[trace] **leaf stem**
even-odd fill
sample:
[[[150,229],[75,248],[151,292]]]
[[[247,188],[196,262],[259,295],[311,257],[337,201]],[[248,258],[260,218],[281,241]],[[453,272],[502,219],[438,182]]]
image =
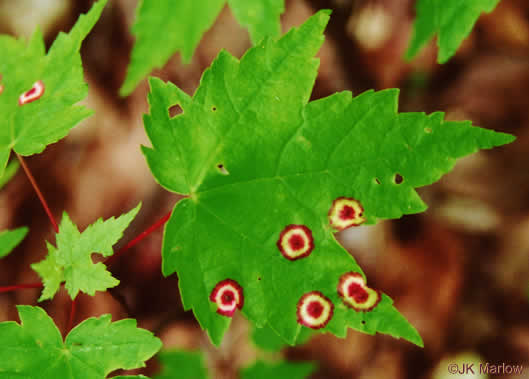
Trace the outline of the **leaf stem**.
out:
[[[21,155],[15,153],[18,159],[34,189],[44,209],[47,214],[50,221],[56,233],[60,232],[59,231],[57,224],[46,201],[37,184],[32,174]]]
[[[112,256],[105,262],[108,267],[112,265],[116,261],[119,256],[134,246],[138,243],[157,229],[165,224],[169,219],[171,215],[171,211],[170,211],[160,219],[132,240],[126,245],[120,249]]]
[[[36,283],[22,284],[8,286],[0,287],[0,293],[3,293],[15,291],[22,289],[37,288],[42,288],[43,284],[39,282],[40,283]]]

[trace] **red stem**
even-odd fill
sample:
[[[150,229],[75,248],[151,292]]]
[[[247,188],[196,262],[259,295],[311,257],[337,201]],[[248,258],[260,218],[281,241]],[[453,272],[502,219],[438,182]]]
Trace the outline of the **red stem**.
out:
[[[37,288],[42,288],[44,284],[40,283],[32,283],[28,284],[23,284],[15,285],[0,287],[0,293],[4,293],[18,290],[22,289]]]
[[[134,246],[138,243],[157,229],[165,224],[169,219],[171,215],[171,212],[168,213],[132,240],[126,245],[119,250],[112,256],[106,261],[107,266],[111,266],[116,261],[119,256]]]
[[[24,160],[17,152],[16,155],[27,176],[33,187],[44,209],[47,214],[50,221],[56,233],[60,232],[59,231],[57,224],[50,209],[35,180]]]
[[[70,331],[72,329],[76,311],[76,300],[78,299],[73,299],[71,303],[71,308],[66,332],[67,335]]]

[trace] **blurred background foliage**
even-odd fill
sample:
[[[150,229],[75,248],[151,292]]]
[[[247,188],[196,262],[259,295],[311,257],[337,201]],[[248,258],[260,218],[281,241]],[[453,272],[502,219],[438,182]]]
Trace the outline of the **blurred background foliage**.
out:
[[[519,138],[511,145],[475,154],[458,162],[456,168],[439,182],[419,191],[429,205],[428,212],[340,233],[338,237],[363,268],[373,286],[387,293],[424,338],[425,349],[385,336],[370,336],[351,331],[344,341],[329,335],[315,335],[302,345],[273,353],[257,349],[248,337],[253,333],[244,318],[237,315],[220,349],[213,348],[191,314],[182,310],[176,277],[163,278],[160,272],[162,231],[158,231],[122,257],[112,270],[122,284],[108,293],[79,297],[76,321],[110,312],[114,319],[137,317],[139,326],[153,331],[163,340],[165,347],[204,351],[207,366],[216,378],[236,378],[237,372],[258,357],[316,361],[318,369],[311,378],[446,378],[447,362],[472,361],[526,365],[521,377],[529,378],[529,92],[529,3],[525,0],[502,0],[494,12],[480,18],[472,33],[448,64],[437,65],[435,40],[409,63],[402,59],[411,35],[414,0],[286,0],[286,10],[281,19],[283,32],[300,23],[320,8],[334,9],[319,56],[322,61],[312,98],[316,99],[346,89],[358,94],[368,89],[401,88],[400,111],[445,111],[449,120],[469,119],[480,126],[514,134]],[[143,200],[142,211],[122,239],[124,244],[168,212],[179,198],[155,184],[138,146],[148,144],[141,118],[147,111],[147,84],[144,80],[131,96],[121,99],[117,92],[124,79],[133,41],[130,30],[135,14],[136,0],[110,0],[101,19],[83,45],[82,56],[90,93],[85,105],[97,112],[63,139],[27,161],[56,216],[66,210],[81,229],[98,218],[120,214]],[[0,230],[27,225],[31,231],[16,251],[0,262],[0,285],[38,282],[38,278],[29,265],[45,257],[45,240],[54,241],[53,231],[39,202],[23,173],[19,171],[0,193]],[[49,46],[60,30],[68,30],[93,2],[89,0],[0,0],[0,32],[28,37],[39,23]],[[250,46],[249,34],[238,25],[227,6],[202,40],[189,65],[184,65],[176,54],[164,68],[152,74],[172,81],[191,95],[197,87],[202,73],[223,47],[239,58]],[[15,304],[35,304],[40,290],[30,289],[0,296],[0,321],[17,319]],[[41,303],[63,331],[69,314],[69,300],[63,289],[53,301]],[[140,373],[151,375],[159,369],[154,360]]]

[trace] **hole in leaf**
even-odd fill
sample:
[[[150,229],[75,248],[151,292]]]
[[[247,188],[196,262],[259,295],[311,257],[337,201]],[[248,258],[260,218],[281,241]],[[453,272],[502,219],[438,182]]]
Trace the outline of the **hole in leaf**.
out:
[[[217,164],[217,168],[219,172],[223,175],[229,175],[229,172],[228,171],[222,163],[218,163],[220,164]]]
[[[180,105],[177,104],[172,106],[168,108],[169,117],[172,118],[178,115],[179,114],[183,113],[183,110]]]
[[[432,129],[427,127],[425,128],[424,129],[425,133],[429,134],[432,133]]]
[[[367,321],[363,320],[360,322],[364,325],[367,323],[365,322]]]
[[[378,178],[374,178],[374,182],[379,185],[381,184],[380,180]]]
[[[404,178],[398,173],[396,173],[394,178],[394,182],[397,184],[401,184],[403,182]]]

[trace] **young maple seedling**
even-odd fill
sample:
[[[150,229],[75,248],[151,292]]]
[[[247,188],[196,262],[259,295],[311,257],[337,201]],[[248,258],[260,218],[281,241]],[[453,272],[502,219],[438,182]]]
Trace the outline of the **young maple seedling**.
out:
[[[473,127],[469,122],[445,122],[442,114],[397,113],[397,90],[370,91],[353,98],[349,91],[308,102],[319,64],[313,57],[324,40],[322,34],[330,16],[323,10],[279,39],[266,38],[247,52],[240,61],[223,51],[203,76],[200,87],[192,98],[174,86],[151,78],[150,114],[145,116],[145,126],[153,147],[142,149],[157,182],[171,191],[186,195],[171,212],[115,254],[113,259],[165,223],[162,270],[165,275],[178,272],[184,308],[192,310],[215,344],[219,344],[233,314],[240,309],[255,326],[265,327],[291,345],[313,330],[328,331],[343,338],[349,327],[371,334],[378,332],[404,338],[422,347],[420,335],[393,306],[389,296],[367,286],[365,276],[355,261],[334,238],[334,232],[426,210],[414,189],[434,182],[453,167],[456,159],[482,148],[490,148],[511,142],[514,137]],[[107,256],[140,207],[116,219],[98,220],[81,233],[65,213],[59,227],[22,156],[33,155],[65,136],[70,129],[92,112],[75,104],[87,95],[79,53],[80,45],[99,17],[107,0],[99,0],[88,14],[82,16],[69,34],[60,34],[46,55],[41,34],[37,31],[28,43],[0,35],[0,48],[7,53],[0,63],[0,112],[11,115],[0,133],[0,170],[4,170],[11,151],[15,152],[45,209],[57,234],[57,247],[48,244],[48,257],[32,266],[43,279],[43,283],[3,287],[0,291],[44,286],[40,300],[51,299],[63,282],[72,299],[81,291],[91,294],[118,285],[103,263],[93,264],[90,254],[95,251]],[[52,320],[38,307],[18,306],[21,323],[0,322],[0,333],[9,341],[0,348],[0,374],[55,378],[69,371],[72,377],[104,378],[115,369],[140,367],[161,348],[161,341],[129,319],[112,323],[109,315],[85,320],[69,332],[64,341]],[[309,374],[292,374],[289,364],[275,366],[258,363],[241,374],[245,377]],[[0,234],[7,252],[21,240],[26,229]],[[183,114],[170,118],[168,109],[175,104],[182,106]],[[228,0],[236,13],[250,3]],[[278,0],[270,8],[278,17],[284,5]],[[211,17],[215,17],[225,0],[218,0]],[[76,307],[73,301],[68,330],[72,327]],[[15,72],[28,72],[24,77],[9,74]],[[248,21],[256,34],[263,32]],[[278,20],[270,24],[278,32]],[[493,8],[498,0],[487,0]],[[187,49],[193,50],[198,39]]]

